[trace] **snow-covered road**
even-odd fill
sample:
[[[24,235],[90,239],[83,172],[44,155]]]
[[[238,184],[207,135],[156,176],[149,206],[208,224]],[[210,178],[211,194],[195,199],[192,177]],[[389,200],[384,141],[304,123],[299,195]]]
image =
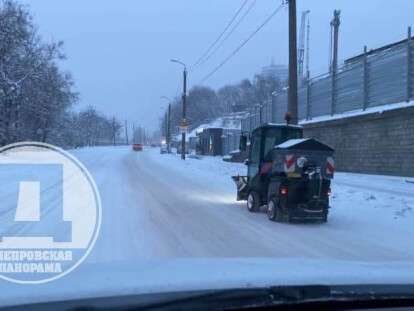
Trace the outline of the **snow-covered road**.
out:
[[[75,271],[55,281],[33,287],[0,280],[0,289],[3,294],[0,305],[7,305],[65,299],[192,290],[296,284],[412,284],[414,279],[414,247],[412,241],[414,234],[414,184],[405,182],[405,178],[338,173],[334,180],[331,213],[327,224],[287,224],[270,222],[264,213],[249,214],[244,203],[235,201],[235,187],[229,176],[246,171],[243,165],[223,162],[220,157],[207,157],[182,161],[178,155],[160,155],[158,149],[147,149],[143,152],[134,152],[126,147],[83,148],[72,152],[87,167],[94,178],[101,194],[103,213],[101,230],[96,244],[89,256]]]
[[[80,149],[73,152],[88,168],[95,179],[101,194],[103,209],[103,221],[100,235],[93,251],[87,261],[91,263],[124,260],[183,257],[266,257],[353,260],[358,261],[412,261],[414,257],[414,247],[410,237],[414,236],[414,184],[406,183],[403,178],[349,174],[337,174],[334,182],[331,214],[327,224],[283,224],[270,222],[264,213],[250,214],[243,203],[235,201],[235,188],[230,178],[231,174],[243,173],[245,169],[243,165],[223,162],[220,158],[206,157],[201,160],[189,159],[183,163],[177,155],[160,155],[158,149],[148,149],[141,153],[133,152],[128,147],[108,148]]]

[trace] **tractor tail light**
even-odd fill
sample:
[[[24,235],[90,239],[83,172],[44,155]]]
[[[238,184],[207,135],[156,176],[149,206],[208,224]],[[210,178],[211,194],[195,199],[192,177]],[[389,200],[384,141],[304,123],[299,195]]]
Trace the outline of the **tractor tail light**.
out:
[[[328,188],[326,193],[329,198],[331,195],[331,188]]]
[[[285,196],[289,195],[288,194],[288,187],[283,186],[281,187],[280,188],[280,195]]]

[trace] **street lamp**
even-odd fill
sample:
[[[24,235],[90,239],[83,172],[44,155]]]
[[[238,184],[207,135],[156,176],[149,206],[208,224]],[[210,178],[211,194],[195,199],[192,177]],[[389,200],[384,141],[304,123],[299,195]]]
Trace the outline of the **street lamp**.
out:
[[[186,140],[186,130],[188,127],[188,123],[186,119],[186,102],[187,82],[187,66],[182,62],[176,59],[171,59],[170,61],[181,65],[184,67],[183,74],[183,84],[182,105],[182,119],[180,124],[180,128],[182,132],[182,138],[181,153],[181,157],[184,161],[185,160]]]
[[[161,99],[164,99],[168,101],[168,107],[166,125],[166,139],[167,149],[167,153],[170,153],[170,147],[171,133],[170,129],[171,123],[171,99],[165,96],[161,96]]]
[[[181,62],[180,60],[174,59],[170,59],[171,62],[177,63],[182,65],[185,69],[185,71],[187,67],[185,63]]]
[[[161,96],[160,99],[164,99],[168,101],[169,102],[173,101],[168,97],[166,96]]]

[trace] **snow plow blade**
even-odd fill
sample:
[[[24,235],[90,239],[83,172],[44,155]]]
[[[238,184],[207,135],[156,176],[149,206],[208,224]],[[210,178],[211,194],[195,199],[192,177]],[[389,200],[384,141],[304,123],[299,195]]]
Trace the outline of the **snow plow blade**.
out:
[[[237,175],[239,176],[233,176],[231,177],[235,184],[236,184],[237,190],[237,201],[246,200],[247,198],[248,193],[247,192],[247,176],[241,176]]]

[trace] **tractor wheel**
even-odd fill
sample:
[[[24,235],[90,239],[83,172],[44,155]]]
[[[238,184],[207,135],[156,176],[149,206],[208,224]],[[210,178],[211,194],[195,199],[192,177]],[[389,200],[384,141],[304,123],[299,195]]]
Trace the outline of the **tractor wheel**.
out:
[[[258,212],[260,208],[260,197],[258,193],[254,191],[253,191],[249,193],[247,200],[247,207],[249,212]]]
[[[282,219],[282,214],[277,202],[275,198],[273,198],[269,200],[267,207],[267,215],[269,220],[274,221],[280,222]]]

